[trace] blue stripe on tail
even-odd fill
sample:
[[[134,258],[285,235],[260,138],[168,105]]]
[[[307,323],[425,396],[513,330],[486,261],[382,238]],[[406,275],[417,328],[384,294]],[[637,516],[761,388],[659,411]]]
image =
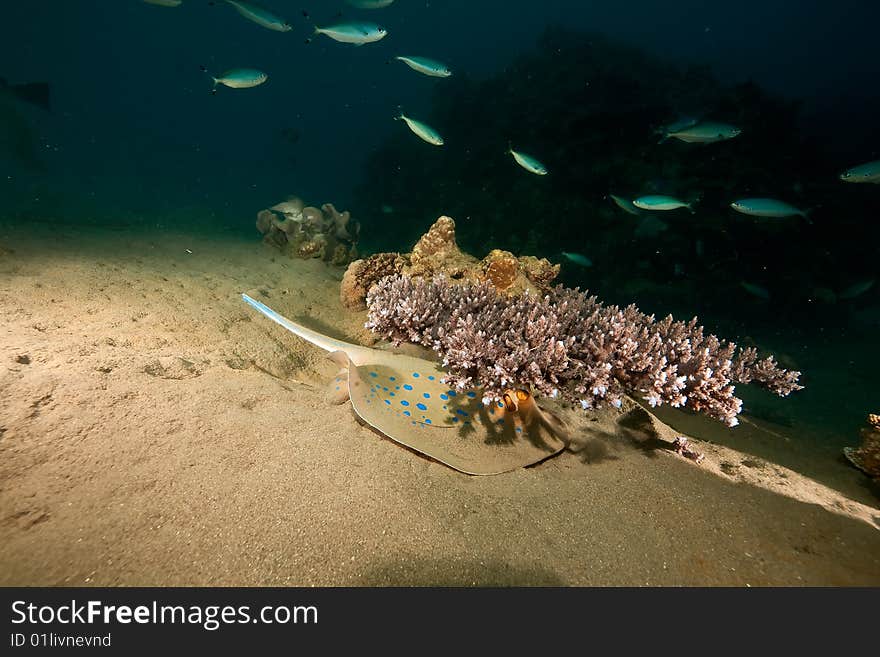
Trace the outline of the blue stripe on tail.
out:
[[[243,300],[255,309],[260,312],[273,321],[290,330],[290,322],[285,318],[264,304],[254,299],[243,293],[242,296]]]

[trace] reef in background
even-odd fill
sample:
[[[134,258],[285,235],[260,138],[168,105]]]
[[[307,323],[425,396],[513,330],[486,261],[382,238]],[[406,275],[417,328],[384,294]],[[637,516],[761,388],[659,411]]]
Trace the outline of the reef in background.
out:
[[[853,304],[841,292],[866,279],[876,278],[880,224],[869,219],[876,214],[876,188],[842,184],[837,176],[851,158],[831,155],[800,129],[798,102],[771,96],[754,83],[723,85],[704,67],[685,68],[600,35],[551,28],[530,51],[485,80],[457,74],[438,87],[425,119],[443,134],[449,146],[428,151],[408,134],[395,133],[371,156],[354,200],[363,221],[383,228],[369,233],[369,249],[395,251],[418,237],[412,220],[431,218],[443,213],[470,221],[459,223],[459,244],[480,258],[489,244],[512,253],[559,258],[560,251],[584,253],[595,265],[589,270],[563,266],[562,281],[570,285],[585,284],[612,301],[625,302],[637,298],[643,306],[691,308],[698,305],[705,314],[741,317],[746,303],[759,308],[766,300],[752,296],[741,280],[767,289],[776,310],[834,317],[830,304]],[[657,129],[684,116],[728,122],[743,129],[740,137],[716,144],[659,143]],[[760,219],[739,214],[728,207],[731,201],[747,196],[779,198],[802,208],[815,208],[810,226],[799,219]],[[697,214],[656,212],[631,215],[614,205],[609,193],[631,200],[641,194],[668,194],[696,202]],[[537,158],[550,169],[547,176],[531,176],[503,152],[508,144]],[[879,297],[876,285],[854,302]],[[869,148],[852,161],[873,158]]]
[[[525,291],[542,292],[549,290],[550,283],[558,276],[560,267],[546,260],[530,256],[515,257],[511,252],[496,249],[480,260],[460,250],[456,241],[454,219],[442,215],[417,242],[409,254],[389,253],[379,253],[351,263],[346,272],[342,282],[340,293],[343,305],[351,309],[362,309],[366,307],[365,300],[370,287],[387,275],[402,274],[411,277],[431,277],[442,274],[453,280],[478,283],[489,282],[495,289],[508,295],[521,293]]]
[[[357,242],[360,231],[360,224],[351,218],[349,211],[340,212],[330,203],[326,203],[319,208],[305,205],[299,197],[291,196],[286,200],[258,213],[255,227],[264,235],[263,242],[281,249],[286,255],[302,258],[318,258],[335,265],[346,265],[357,257]]]

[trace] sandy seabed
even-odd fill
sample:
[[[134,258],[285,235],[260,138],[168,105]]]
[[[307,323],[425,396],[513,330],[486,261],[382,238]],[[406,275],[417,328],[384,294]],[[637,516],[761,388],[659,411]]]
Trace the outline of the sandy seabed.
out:
[[[241,291],[256,296],[280,312],[347,340],[368,343],[362,315],[343,310],[337,297],[341,271],[315,261],[286,260],[253,239],[65,228],[41,231],[4,226],[0,236],[0,585],[880,585],[880,501],[859,482],[863,475],[838,463],[830,485],[799,473],[792,441],[778,440],[779,460],[748,453],[748,432],[765,447],[772,438],[757,423],[739,427],[735,443],[725,439],[729,430],[679,414],[677,428],[690,434],[707,459],[699,466],[664,448],[662,439],[639,440],[632,432],[591,429],[589,421],[577,425],[580,449],[513,473],[489,477],[468,477],[401,447],[358,423],[349,405],[329,405],[324,386],[336,370],[323,353],[256,314],[239,299]]]

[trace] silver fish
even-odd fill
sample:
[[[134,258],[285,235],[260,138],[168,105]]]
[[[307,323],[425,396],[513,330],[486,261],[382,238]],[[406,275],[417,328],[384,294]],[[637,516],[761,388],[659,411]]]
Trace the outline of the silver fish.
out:
[[[838,298],[843,299],[851,299],[857,297],[871,289],[876,282],[876,279],[868,279],[849,286],[838,293]]]
[[[257,69],[243,68],[237,68],[226,71],[219,77],[213,77],[214,85],[211,93],[216,93],[216,89],[219,84],[231,88],[239,89],[256,87],[264,83],[268,78],[267,74]],[[203,66],[203,71],[207,71]]]
[[[450,77],[452,74],[447,66],[439,62],[424,57],[408,56],[396,56],[395,59],[404,62],[412,69],[425,75],[436,77]]]
[[[345,0],[348,4],[357,8],[366,9],[377,9],[390,6],[395,0]]]
[[[637,198],[632,202],[635,207],[643,210],[660,211],[669,211],[684,208],[688,209],[691,213],[695,212],[691,203],[687,203],[674,197],[663,195],[648,195]]]
[[[686,128],[666,133],[662,141],[670,138],[674,138],[687,143],[713,143],[730,139],[739,136],[742,132],[740,128],[725,123],[713,122],[701,122]]]
[[[146,3],[158,6],[169,7],[176,7],[182,5],[182,0],[142,0]]]
[[[856,183],[880,183],[880,160],[870,162],[851,168],[840,175],[840,179],[845,182]]]
[[[807,219],[807,212],[799,209],[785,202],[769,198],[748,198],[735,201],[730,204],[731,208],[741,213],[753,216],[775,218],[781,218],[793,216],[801,216]]]
[[[432,128],[426,124],[406,116],[402,113],[395,117],[398,120],[403,120],[414,134],[418,136],[427,143],[437,146],[442,146],[444,143],[443,137]]]
[[[289,31],[293,28],[288,22],[274,14],[267,9],[255,3],[238,0],[225,0],[242,16],[266,28],[274,31],[285,32]]]
[[[508,148],[508,153],[512,155],[514,159],[521,167],[534,174],[543,176],[549,173],[547,169],[543,164],[533,157],[529,155],[515,151],[511,148]]]
[[[744,281],[740,281],[741,287],[754,296],[767,300],[770,300],[770,293],[765,287]]]
[[[322,34],[338,42],[353,44],[357,46],[378,41],[387,36],[387,30],[380,26],[371,23],[359,22],[334,25],[323,28],[315,26],[314,34]]]
[[[591,260],[586,256],[578,253],[572,253],[563,251],[562,254],[565,258],[574,263],[584,267],[591,267],[593,264]]]

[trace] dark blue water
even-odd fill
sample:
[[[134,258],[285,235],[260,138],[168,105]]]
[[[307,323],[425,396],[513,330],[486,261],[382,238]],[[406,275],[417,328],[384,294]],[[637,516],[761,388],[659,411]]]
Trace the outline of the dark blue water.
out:
[[[358,11],[340,2],[301,3],[276,0],[267,4],[295,24],[292,33],[275,33],[248,22],[223,3],[189,0],[177,8],[156,7],[136,0],[83,0],[71,1],[4,2],[0,44],[1,75],[13,82],[45,80],[52,86],[53,114],[35,117],[50,175],[45,185],[70,210],[81,205],[91,213],[118,207],[157,212],[183,204],[209,207],[229,221],[289,192],[350,205],[368,154],[401,127],[390,120],[399,104],[414,114],[430,115],[432,93],[439,81],[414,75],[400,63],[386,63],[397,53],[428,54],[448,62],[457,74],[478,78],[496,74],[519,54],[531,51],[544,28],[553,24],[596,32],[679,64],[704,64],[725,82],[753,79],[772,92],[802,100],[811,130],[828,138],[832,147],[849,155],[859,145],[866,160],[878,146],[875,29],[880,11],[875,3],[853,0],[832,3],[773,0],[730,3],[676,2],[515,2],[454,0],[437,2],[399,0],[386,10]],[[306,46],[311,27],[301,13],[304,8],[317,23],[332,21],[341,9],[345,18],[371,17],[389,28],[389,38],[358,49],[321,38]],[[260,88],[243,91],[223,89],[213,98],[201,64],[213,71],[248,65],[266,70],[271,80]]]

